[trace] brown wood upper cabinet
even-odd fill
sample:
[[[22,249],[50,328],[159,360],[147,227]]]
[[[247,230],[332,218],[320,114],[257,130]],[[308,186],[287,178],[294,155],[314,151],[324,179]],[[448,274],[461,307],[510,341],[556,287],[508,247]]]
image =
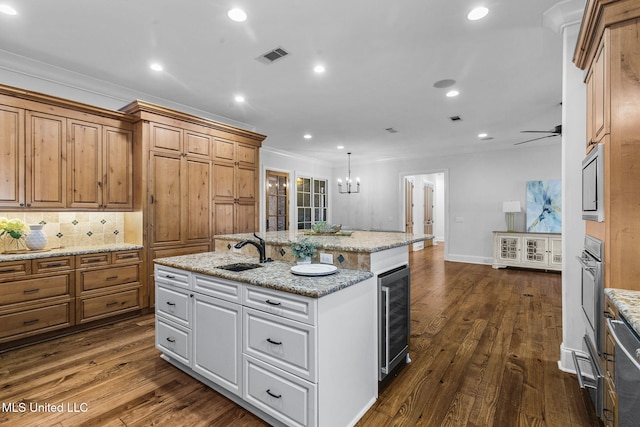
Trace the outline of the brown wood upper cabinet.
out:
[[[594,146],[602,141],[605,135],[610,133],[610,104],[609,59],[610,31],[606,29],[601,40],[586,78],[585,82],[587,86],[587,152],[589,152]]]
[[[72,208],[116,210],[131,210],[133,205],[132,169],[133,137],[131,130],[75,120],[70,120],[68,124],[69,146],[68,175],[69,179],[68,194],[68,206]]]

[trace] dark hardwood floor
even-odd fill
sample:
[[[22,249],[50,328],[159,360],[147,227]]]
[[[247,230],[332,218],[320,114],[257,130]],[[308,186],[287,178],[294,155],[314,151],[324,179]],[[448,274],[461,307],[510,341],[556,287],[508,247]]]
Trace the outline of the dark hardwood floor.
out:
[[[379,399],[357,426],[403,426],[600,426],[573,376],[562,372],[557,367],[561,339],[561,275],[554,273],[520,270],[494,270],[488,266],[443,262],[443,244],[411,254],[412,280],[412,334],[410,352],[412,360],[382,392]],[[154,347],[154,318],[150,315],[0,354],[0,425],[21,426],[265,426],[264,422],[160,359]]]

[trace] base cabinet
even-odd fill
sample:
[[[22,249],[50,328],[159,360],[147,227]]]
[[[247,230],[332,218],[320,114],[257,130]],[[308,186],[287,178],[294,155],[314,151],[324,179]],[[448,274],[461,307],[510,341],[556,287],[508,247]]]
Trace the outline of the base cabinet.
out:
[[[190,272],[161,265],[155,265],[156,299],[156,348],[163,352],[163,358],[273,425],[294,426],[324,426],[353,425],[377,399],[376,285],[373,278],[318,299]]]
[[[528,233],[506,232],[494,232],[494,251],[493,268],[502,268],[510,266],[550,270],[562,270],[562,239],[561,234],[551,233]]]

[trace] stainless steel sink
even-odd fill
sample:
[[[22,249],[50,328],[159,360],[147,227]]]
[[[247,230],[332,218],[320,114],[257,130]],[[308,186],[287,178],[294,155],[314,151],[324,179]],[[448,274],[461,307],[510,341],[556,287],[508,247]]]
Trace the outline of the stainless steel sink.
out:
[[[262,266],[263,265],[248,263],[234,263],[236,264],[231,264],[218,267],[216,268],[223,269],[229,271],[238,272],[255,269],[256,268],[261,268]]]

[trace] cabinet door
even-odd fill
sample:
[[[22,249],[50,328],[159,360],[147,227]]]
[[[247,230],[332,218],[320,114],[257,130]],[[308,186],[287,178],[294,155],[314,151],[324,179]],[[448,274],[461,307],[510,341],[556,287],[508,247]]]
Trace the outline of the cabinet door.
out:
[[[235,222],[234,233],[249,233],[257,231],[257,209],[255,203],[235,203]]]
[[[550,266],[561,268],[562,266],[562,238],[555,238],[549,237],[549,244],[548,251],[549,257],[548,261]]]
[[[149,226],[150,244],[154,246],[172,244],[180,244],[182,240],[182,219],[181,208],[183,196],[180,182],[181,158],[179,154],[168,154],[153,152],[150,155],[149,198]]]
[[[228,163],[235,163],[235,142],[233,141],[221,138],[215,138],[215,148],[214,150],[215,160]]]
[[[24,191],[25,180],[25,157],[24,149],[25,145],[24,136],[24,111],[20,109],[14,108],[7,106],[0,106],[0,153],[3,153],[0,157],[0,207],[17,207],[24,204],[25,190]]]
[[[102,206],[102,167],[101,162],[102,158],[101,151],[102,127],[101,125],[73,120],[68,120],[69,143],[68,148],[69,155],[68,164],[69,192],[68,197],[70,208],[89,208],[96,209]]]
[[[246,166],[255,167],[258,165],[258,151],[256,147],[248,145],[241,144],[237,144],[236,148],[237,158],[238,164]]]
[[[65,208],[66,202],[66,118],[35,112],[27,112],[26,190],[26,207]]]
[[[257,182],[256,169],[251,167],[243,167],[239,166],[236,171],[236,181],[237,185],[236,192],[236,197],[239,202],[251,202],[256,200],[256,184]]]
[[[150,135],[150,140],[151,148],[154,149],[166,150],[178,153],[182,153],[182,131],[181,129],[155,123],[149,123]]]
[[[592,123],[593,127],[592,132],[593,142],[596,143],[600,141],[604,135],[609,133],[609,111],[610,103],[609,94],[608,49],[609,31],[606,30],[601,43],[595,56],[591,71],[592,72],[591,95],[591,99],[587,101],[591,105]]]
[[[210,159],[213,145],[213,138],[209,135],[198,133],[193,131],[185,130],[184,133],[185,145],[184,150],[185,154],[192,156],[196,156],[208,159]]]
[[[241,305],[202,295],[196,293],[194,298],[193,329],[193,367],[195,371],[224,388],[237,395],[241,396],[242,392],[241,387],[241,326],[242,318]]]
[[[522,252],[521,254],[523,263],[539,265],[548,265],[548,237],[532,237],[526,236],[523,237]]]
[[[521,238],[518,236],[502,235],[504,236],[498,236],[498,249],[497,258],[501,261],[513,263],[520,263],[520,242]]]
[[[131,131],[112,127],[105,127],[104,131],[102,157],[103,183],[103,207],[109,209],[125,210],[133,208],[133,185],[132,181],[133,173],[133,136]]]
[[[213,235],[234,234],[235,210],[235,203],[232,201],[220,202],[216,201],[214,204],[214,226]]]
[[[186,209],[184,215],[187,223],[183,226],[186,231],[186,243],[194,243],[202,241],[209,241],[211,238],[211,217],[210,213],[211,205],[211,189],[210,180],[211,162],[208,160],[202,160],[195,158],[187,158],[185,163],[186,173],[186,186],[185,190],[186,196]]]
[[[221,163],[215,163],[214,165],[213,196],[215,200],[219,200],[223,199],[232,200],[235,198],[235,167],[232,165]]]

